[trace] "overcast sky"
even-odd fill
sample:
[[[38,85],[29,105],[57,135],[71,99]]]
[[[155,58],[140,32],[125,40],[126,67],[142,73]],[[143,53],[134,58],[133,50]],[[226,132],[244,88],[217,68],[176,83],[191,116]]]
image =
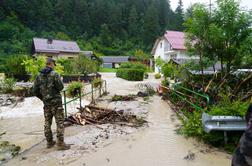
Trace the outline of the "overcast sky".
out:
[[[185,9],[192,4],[198,2],[208,4],[210,3],[210,0],[181,0],[183,1],[184,9]],[[246,8],[247,9],[252,9],[252,0],[241,0],[241,6]],[[172,8],[175,9],[176,9],[179,0],[170,0]],[[212,0],[212,3],[216,1],[214,0]]]

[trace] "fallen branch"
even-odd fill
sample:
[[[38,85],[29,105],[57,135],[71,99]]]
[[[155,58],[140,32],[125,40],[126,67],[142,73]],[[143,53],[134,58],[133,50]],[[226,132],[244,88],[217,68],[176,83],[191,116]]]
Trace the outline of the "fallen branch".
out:
[[[6,131],[2,133],[1,132],[0,137],[6,134]]]
[[[73,124],[85,125],[88,124],[92,125],[101,124],[111,123],[112,124],[122,124],[126,125],[126,124],[131,127],[138,127],[144,124],[146,121],[140,118],[138,118],[134,115],[126,115],[124,114],[124,110],[117,111],[110,109],[99,107],[89,105],[84,108],[76,108],[79,109],[79,112],[65,119],[67,120],[64,120]]]

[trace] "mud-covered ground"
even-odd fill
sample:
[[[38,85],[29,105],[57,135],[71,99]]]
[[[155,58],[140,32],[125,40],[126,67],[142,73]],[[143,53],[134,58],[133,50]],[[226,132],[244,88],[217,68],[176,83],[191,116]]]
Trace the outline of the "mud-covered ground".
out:
[[[98,166],[110,165],[113,166],[123,165],[140,166],[168,166],[166,165],[183,166],[191,165],[200,166],[221,166],[230,165],[230,156],[215,149],[209,147],[192,139],[185,139],[182,135],[177,135],[175,131],[180,124],[175,115],[167,103],[163,101],[157,96],[151,97],[147,102],[138,97],[136,101],[118,102],[110,102],[111,97],[115,94],[121,95],[136,94],[139,89],[139,83],[147,83],[157,87],[159,80],[154,80],[154,75],[150,75],[150,78],[142,82],[131,82],[116,78],[114,73],[103,73],[103,79],[107,80],[108,90],[110,94],[98,100],[97,104],[103,107],[121,110],[132,113],[145,118],[149,122],[144,127],[138,128],[108,124],[96,126],[87,125],[83,126],[74,125],[66,128],[65,133],[65,139],[66,143],[71,144],[71,149],[66,151],[57,151],[56,148],[48,149],[45,148],[46,143],[43,134],[43,116],[42,103],[38,100],[34,98],[27,98],[13,108],[11,106],[1,107],[0,112],[0,131],[6,131],[6,134],[2,136],[1,140],[7,140],[21,147],[21,151],[20,155],[9,161],[4,165],[73,165]],[[67,107],[70,112],[75,112],[79,102],[77,102]],[[88,104],[89,100],[85,99],[82,104]],[[55,124],[53,127],[55,133]]]

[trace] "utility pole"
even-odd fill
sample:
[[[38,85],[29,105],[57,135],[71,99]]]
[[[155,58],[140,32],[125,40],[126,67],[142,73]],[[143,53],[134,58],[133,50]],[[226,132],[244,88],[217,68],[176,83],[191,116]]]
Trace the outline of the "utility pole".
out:
[[[212,2],[213,1],[209,0],[209,8],[210,16],[211,18],[212,10]]]

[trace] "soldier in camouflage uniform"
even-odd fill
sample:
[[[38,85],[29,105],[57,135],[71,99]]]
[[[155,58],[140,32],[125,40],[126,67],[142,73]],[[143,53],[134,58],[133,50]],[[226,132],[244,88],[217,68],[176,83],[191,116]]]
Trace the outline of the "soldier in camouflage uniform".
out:
[[[252,103],[251,103],[246,114],[246,119],[245,117],[247,124],[247,128],[244,133],[240,139],[240,141],[238,147],[237,147],[233,156],[232,162],[232,166],[252,166]]]
[[[65,150],[70,149],[70,146],[64,143],[64,111],[62,105],[62,98],[60,92],[64,87],[59,75],[53,69],[55,65],[56,65],[54,60],[52,58],[48,58],[46,66],[40,73],[37,77],[34,83],[33,87],[33,91],[35,95],[36,96],[43,101],[44,105],[44,115],[45,119],[44,132],[47,142],[47,149],[52,147],[57,143],[53,140],[53,136],[51,128],[53,116],[55,118],[57,129],[57,141],[58,150]]]

